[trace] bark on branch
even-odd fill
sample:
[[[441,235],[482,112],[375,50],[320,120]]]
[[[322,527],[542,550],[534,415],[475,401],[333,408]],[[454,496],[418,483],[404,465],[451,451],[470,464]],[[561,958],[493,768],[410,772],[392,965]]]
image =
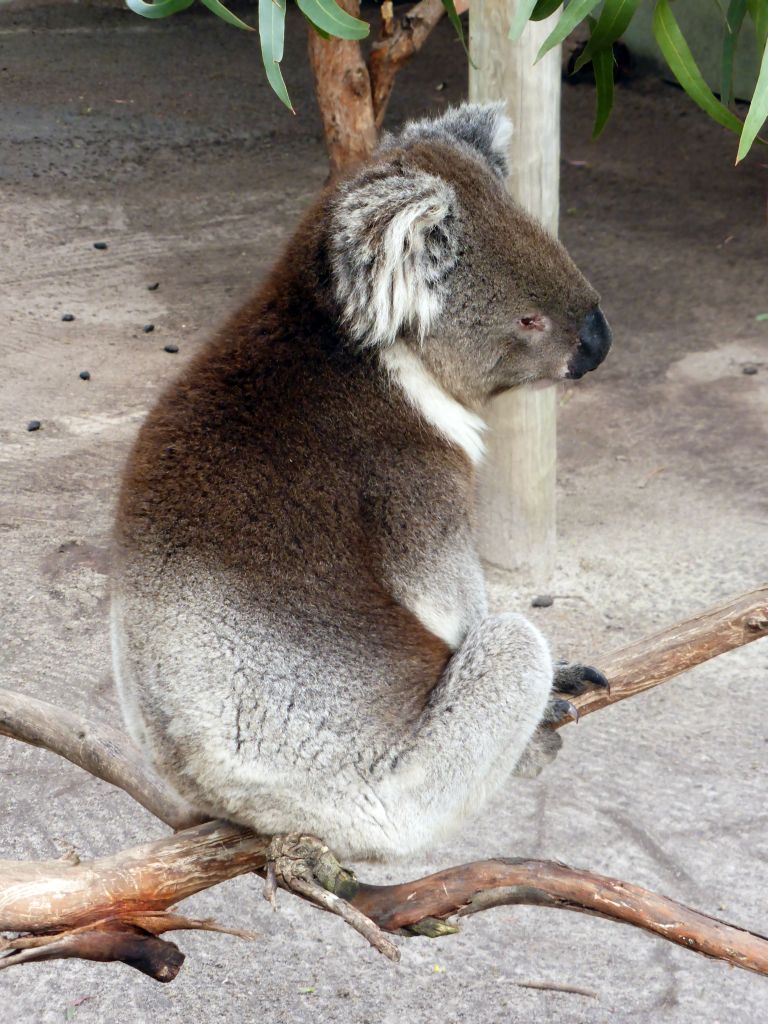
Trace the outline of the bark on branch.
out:
[[[593,691],[572,699],[582,716],[652,688],[703,662],[768,635],[768,584],[691,618],[604,656],[594,661],[610,682],[610,693]]]
[[[402,16],[397,23],[392,22],[392,32],[383,32],[378,40],[373,44],[368,60],[374,117],[376,129],[380,131],[397,73],[402,67],[422,46],[445,12],[442,0],[420,0]]]
[[[162,932],[186,928],[226,930],[210,922],[194,921],[169,911],[178,901],[237,875],[271,867],[268,877],[342,918],[392,960],[399,954],[383,931],[437,936],[457,930],[444,920],[501,905],[523,903],[574,910],[632,924],[703,954],[768,976],[768,940],[633,885],[546,861],[492,860],[456,867],[403,885],[380,887],[358,884],[318,840],[263,837],[227,822],[202,823],[171,836],[86,864],[58,861],[36,863],[0,862],[0,930],[24,933],[19,938],[0,941],[0,968],[36,960],[75,956],[97,960],[120,960],[161,981],[173,980],[184,958],[175,945],[159,938]],[[108,727],[87,722],[72,713],[8,690],[0,690],[0,734],[50,749],[127,792],[173,828],[197,820],[197,815],[163,784],[128,738]],[[652,687],[708,659],[768,634],[768,587],[763,587],[596,661],[612,682],[611,694],[588,694],[577,700],[584,714]]]
[[[324,40],[311,26],[308,30],[308,55],[314,78],[315,92],[321,117],[332,177],[370,157],[375,147],[377,134],[374,122],[369,73],[359,42],[332,37]],[[350,14],[356,17],[360,16],[360,0],[339,0],[340,5]]]
[[[395,21],[391,0],[384,0],[382,7],[382,28],[379,37],[372,46],[366,63],[359,42],[335,38],[323,39],[310,27],[308,39],[308,51],[314,79],[315,92],[321,117],[332,178],[370,157],[374,150],[397,73],[422,46],[445,12],[441,0],[421,0]],[[357,18],[360,14],[360,0],[339,0],[342,7]]]
[[[146,761],[127,735],[102,723],[91,722],[68,710],[7,689],[0,689],[0,736],[7,736],[56,753],[95,776],[122,789],[158,818],[175,829],[183,829],[203,820],[198,812],[172,790]]]

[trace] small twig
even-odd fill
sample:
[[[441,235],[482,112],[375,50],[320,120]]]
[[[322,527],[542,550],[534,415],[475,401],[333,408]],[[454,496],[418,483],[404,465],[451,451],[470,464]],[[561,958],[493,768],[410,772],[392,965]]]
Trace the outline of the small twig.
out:
[[[592,998],[598,998],[598,993],[592,990],[575,986],[546,982],[528,981],[526,982],[516,982],[516,985],[523,988],[557,992],[569,994],[574,994]]]
[[[649,472],[637,485],[638,489],[645,489],[650,481],[652,479],[666,470],[667,466],[658,466]]]
[[[340,894],[355,895],[359,887],[352,873],[341,867],[326,845],[316,837],[303,835],[288,835],[274,838],[270,847],[268,863],[274,866],[277,882],[283,887],[300,895],[326,910],[340,917],[366,939],[372,947],[376,949],[393,962],[399,962],[400,956],[398,948],[373,921],[343,898]]]
[[[400,962],[400,953],[397,947],[370,918],[342,899],[317,885],[296,877],[290,884],[291,890],[303,896],[324,909],[340,917],[367,940],[372,947],[393,962]]]

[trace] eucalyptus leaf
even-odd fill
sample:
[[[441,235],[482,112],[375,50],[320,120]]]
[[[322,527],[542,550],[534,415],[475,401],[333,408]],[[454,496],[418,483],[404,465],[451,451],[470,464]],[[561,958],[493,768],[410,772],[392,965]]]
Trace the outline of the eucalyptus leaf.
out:
[[[531,15],[529,20],[536,21],[544,20],[549,17],[563,4],[563,0],[538,0]]]
[[[560,18],[558,23],[542,45],[535,60],[540,61],[544,55],[563,41],[578,24],[586,18],[597,5],[600,0],[571,0]]]
[[[760,48],[763,49],[768,41],[768,0],[747,0],[750,15],[754,24]]]
[[[222,4],[219,0],[202,0],[202,2],[210,11],[229,24],[234,27],[249,31],[255,31],[252,27],[243,21]]]
[[[657,0],[653,18],[653,30],[656,41],[666,61],[679,83],[692,100],[719,124],[737,133],[741,133],[742,123],[737,117],[718,101],[705,81],[680,30],[677,22],[671,10],[669,0]]]
[[[586,64],[593,59],[593,55],[600,50],[612,49],[613,43],[623,35],[630,23],[641,0],[606,0],[603,8],[592,31],[587,45],[577,60],[574,66],[574,72],[578,71]]]
[[[320,28],[313,22],[307,18],[308,23],[314,32],[323,39],[328,40],[332,38],[330,33]]]
[[[298,8],[312,24],[323,31],[338,38],[353,40],[359,40],[369,35],[370,27],[367,23],[350,15],[333,0],[296,0]]]
[[[537,4],[537,0],[519,0],[517,9],[509,30],[509,39],[516,42],[522,34]]]
[[[273,90],[288,109],[295,114],[280,68],[280,63],[283,59],[286,9],[286,0],[259,0],[258,11],[258,20],[261,52],[267,78]]]
[[[768,118],[768,43],[766,43],[760,70],[748,113],[744,123],[738,149],[736,161],[737,164],[747,155],[758,133]]]
[[[470,56],[466,41],[462,23],[456,9],[454,0],[441,0],[442,4],[446,11],[448,18],[455,30],[457,35],[468,58],[473,67],[477,68]]]
[[[721,99],[725,106],[729,106],[733,100],[733,67],[736,48],[739,35],[747,9],[747,0],[731,0],[726,16],[726,21],[721,60]]]
[[[595,78],[597,102],[592,138],[597,139],[602,132],[608,119],[613,105],[614,89],[614,62],[612,46],[599,50],[593,54],[592,59]]]
[[[149,19],[158,19],[167,17],[187,8],[195,1],[193,0],[161,0],[157,3],[147,3],[142,0],[126,0],[127,7],[133,12]]]

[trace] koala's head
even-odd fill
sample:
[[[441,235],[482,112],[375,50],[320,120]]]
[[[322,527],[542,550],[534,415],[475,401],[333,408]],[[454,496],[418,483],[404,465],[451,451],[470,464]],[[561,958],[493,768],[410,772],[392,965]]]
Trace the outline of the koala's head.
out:
[[[561,245],[515,203],[505,190],[506,156],[511,127],[500,104],[460,106],[438,119],[411,123],[396,137],[386,137],[373,162],[340,185],[331,209],[330,245],[336,295],[349,333],[361,345],[385,348],[399,340],[414,347],[434,375],[458,398],[474,403],[521,384],[579,378],[600,364],[610,348],[611,334],[595,293]]]

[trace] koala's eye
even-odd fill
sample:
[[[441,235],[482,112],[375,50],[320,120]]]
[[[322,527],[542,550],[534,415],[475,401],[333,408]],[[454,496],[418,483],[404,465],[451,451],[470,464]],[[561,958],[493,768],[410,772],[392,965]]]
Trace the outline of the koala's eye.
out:
[[[545,330],[547,326],[547,322],[546,318],[540,315],[533,315],[519,318],[518,322],[520,326],[529,331],[541,331]]]

